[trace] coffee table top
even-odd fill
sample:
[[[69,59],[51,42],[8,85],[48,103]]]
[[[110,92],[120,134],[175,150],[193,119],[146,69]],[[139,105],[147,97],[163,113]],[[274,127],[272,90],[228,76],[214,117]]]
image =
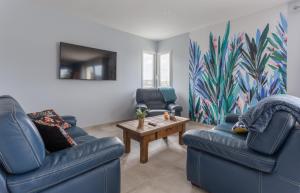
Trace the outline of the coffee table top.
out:
[[[126,130],[130,132],[133,132],[142,136],[155,132],[159,130],[165,129],[176,125],[185,123],[189,121],[189,119],[187,118],[176,116],[176,121],[168,120],[164,120],[163,115],[157,115],[159,116],[149,117],[145,118],[144,127],[139,129],[138,128],[138,120],[133,120],[124,122],[117,124],[117,127],[122,128],[120,129]],[[153,122],[154,123],[158,125],[154,126],[148,124],[149,122]]]

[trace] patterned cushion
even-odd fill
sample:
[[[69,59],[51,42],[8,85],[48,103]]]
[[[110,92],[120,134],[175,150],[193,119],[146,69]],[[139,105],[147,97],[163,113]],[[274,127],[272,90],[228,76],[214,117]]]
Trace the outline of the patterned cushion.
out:
[[[57,126],[52,127],[52,126],[45,125],[34,122],[44,142],[46,148],[49,152],[53,152],[61,150],[67,148],[77,145],[77,144],[74,140],[64,129],[56,127]]]
[[[60,128],[67,129],[71,127],[71,125],[65,121],[52,109],[48,109],[40,112],[36,112],[28,114],[29,117],[36,123],[53,127],[56,127]]]
[[[240,134],[244,134],[248,133],[248,130],[245,125],[241,122],[237,122],[232,128],[232,131],[235,133]]]
[[[45,111],[33,113],[28,114],[28,115],[32,120],[36,126],[44,142],[46,148],[49,152],[53,152],[61,150],[66,148],[71,147],[78,144],[73,140],[73,139],[67,132],[65,129],[67,129],[71,127],[71,125],[63,120],[59,115],[52,110],[45,110]]]

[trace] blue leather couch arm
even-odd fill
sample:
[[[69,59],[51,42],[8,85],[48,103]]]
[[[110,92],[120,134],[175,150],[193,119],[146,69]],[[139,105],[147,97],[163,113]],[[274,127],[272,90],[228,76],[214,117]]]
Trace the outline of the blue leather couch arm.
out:
[[[122,142],[117,138],[106,137],[108,138],[97,139],[74,147],[50,154],[46,156],[45,160],[40,168],[31,172],[20,175],[10,176],[7,179],[7,183],[8,187],[12,192],[17,193],[38,192],[49,188],[69,179],[75,178],[80,175],[93,169],[108,163],[119,158],[123,154],[124,150]]]
[[[148,108],[146,104],[140,103],[136,105],[136,109],[140,109],[144,111],[147,110],[148,110]]]
[[[173,111],[177,112],[181,112],[183,108],[182,107],[182,106],[172,103],[168,105],[168,109],[171,113]]]
[[[64,121],[65,119],[65,121],[73,126],[76,126],[77,120],[75,116],[67,115],[63,115],[65,116],[61,116]]]

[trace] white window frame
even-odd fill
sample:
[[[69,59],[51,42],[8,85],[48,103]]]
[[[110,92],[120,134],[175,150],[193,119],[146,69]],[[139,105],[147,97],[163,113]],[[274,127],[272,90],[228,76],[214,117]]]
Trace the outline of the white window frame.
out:
[[[165,52],[161,52],[157,54],[157,73],[156,71],[157,77],[157,87],[158,87],[162,86],[160,85],[161,81],[160,78],[161,80],[160,73],[160,56],[162,55],[169,54],[169,60],[170,64],[169,69],[170,70],[169,73],[169,79],[170,85],[168,86],[172,87],[173,83],[173,78],[172,74],[173,76],[172,61],[172,51],[163,51]]]
[[[142,88],[146,88],[144,86],[144,74],[143,76],[144,72],[143,74],[144,70],[143,72],[144,68],[144,54],[154,55],[153,56],[154,58],[153,59],[154,63],[152,64],[154,65],[153,68],[153,87],[151,88],[155,88],[157,87],[156,82],[157,82],[156,77],[157,79],[156,74],[156,65],[157,57],[156,53],[152,51],[148,51],[144,50],[142,53],[142,61],[141,76],[141,81],[142,79],[141,84]]]
[[[156,53],[156,52],[144,50],[142,53],[142,59],[141,76],[141,87],[145,89],[144,84],[143,70],[144,66],[144,54],[149,54],[154,56],[154,60],[153,75],[153,87],[150,88],[159,88],[160,86],[160,55],[169,54],[170,68],[170,76],[169,74],[170,80],[170,85],[168,86],[172,87],[173,85],[173,74],[172,55],[172,51],[167,51]]]

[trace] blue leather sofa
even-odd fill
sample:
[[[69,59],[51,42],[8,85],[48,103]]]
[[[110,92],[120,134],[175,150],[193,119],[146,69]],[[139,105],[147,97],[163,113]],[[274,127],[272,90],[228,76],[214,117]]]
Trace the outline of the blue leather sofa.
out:
[[[120,157],[123,153],[123,145],[118,138],[108,138],[96,139],[95,137],[87,135],[87,133],[77,126],[75,117],[70,116],[62,117],[73,126],[67,130],[79,145],[53,153],[47,153],[42,140],[36,128],[16,100],[9,96],[1,96],[0,101],[0,193],[120,193]]]
[[[184,143],[188,146],[187,153],[187,177],[190,182],[195,185],[201,187],[211,193],[300,193],[300,126],[295,122],[295,118],[290,114],[283,111],[279,111],[274,114],[271,121],[266,130],[262,133],[258,133],[251,131],[246,135],[241,135],[233,133],[231,129],[235,122],[232,118],[210,130],[191,130],[185,133],[184,138]]]
[[[166,102],[164,100],[163,96],[159,90],[158,88],[147,88],[143,89],[141,88],[136,90],[136,101],[137,103],[136,108],[140,108],[147,111],[149,117],[150,116],[154,116],[162,114],[165,112],[169,112],[174,111],[176,116],[180,116],[182,111],[182,106],[176,104],[176,101]]]

